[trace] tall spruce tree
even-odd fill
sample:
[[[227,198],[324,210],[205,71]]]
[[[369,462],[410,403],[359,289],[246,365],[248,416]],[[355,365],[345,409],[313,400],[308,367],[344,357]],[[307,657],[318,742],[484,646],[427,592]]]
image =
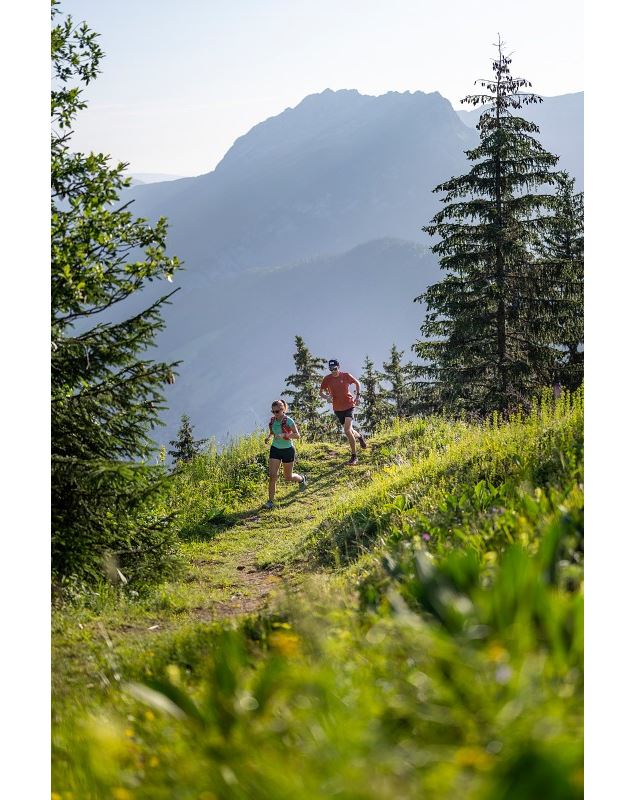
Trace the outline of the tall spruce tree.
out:
[[[388,362],[383,362],[384,373],[380,373],[380,378],[388,383],[388,387],[385,391],[385,398],[394,405],[394,413],[399,417],[405,417],[412,413],[412,404],[413,400],[411,383],[413,372],[412,365],[401,363],[405,351],[398,351],[396,346],[393,342]]]
[[[160,487],[162,469],[145,464],[154,447],[149,434],[156,424],[163,400],[162,385],[173,380],[172,365],[142,358],[162,328],[161,308],[169,295],[162,296],[147,309],[114,323],[110,312],[151,281],[170,279],[179,262],[165,254],[166,221],[161,219],[154,228],[133,217],[125,206],[117,206],[119,192],[127,183],[123,176],[125,164],[110,167],[108,155],[73,153],[70,143],[74,118],[85,105],[80,88],[95,78],[103,54],[94,32],[84,23],[75,27],[70,17],[58,22],[57,2],[52,8],[52,136],[51,197],[52,397],[51,420],[52,473],[52,557],[54,574],[99,578],[103,558],[114,553],[131,577],[151,574],[158,578],[172,551],[171,537],[163,521],[140,516],[150,495]]]
[[[285,383],[290,388],[281,394],[290,398],[290,412],[297,423],[304,426],[302,434],[304,438],[311,439],[317,436],[322,427],[320,412],[323,402],[319,395],[320,386],[323,376],[326,359],[312,355],[301,336],[295,336],[295,342],[296,350],[293,356],[296,372],[286,378]]]
[[[428,309],[421,331],[427,340],[417,342],[414,349],[425,362],[424,374],[433,382],[440,406],[484,413],[524,405],[535,391],[552,382],[557,366],[558,316],[554,301],[558,294],[550,281],[540,279],[543,274],[533,255],[542,231],[550,227],[557,200],[547,189],[557,183],[561,175],[554,170],[559,158],[544,150],[533,134],[540,132],[538,126],[515,114],[523,105],[540,102],[542,98],[523,90],[532,84],[510,74],[511,59],[503,53],[503,42],[498,42],[498,56],[493,62],[493,79],[476,81],[486,92],[466,97],[462,102],[486,106],[479,120],[480,144],[465,154],[474,164],[467,174],[452,178],[436,187],[434,192],[444,192],[444,207],[423,230],[438,238],[432,248],[448,276],[415,299],[426,302]]]
[[[557,382],[570,389],[575,389],[582,383],[584,356],[583,350],[584,328],[584,204],[583,193],[574,192],[575,181],[564,171],[556,193],[556,204],[552,225],[543,232],[538,251],[538,259],[544,281],[551,284],[551,292],[557,296],[557,311],[559,322],[560,363],[556,375]]]
[[[381,374],[374,369],[374,363],[366,356],[360,381],[362,388],[362,401],[359,416],[360,423],[364,431],[371,434],[375,432],[380,425],[393,415],[393,410],[386,398],[386,392],[381,383]]]
[[[167,452],[172,457],[176,465],[192,461],[199,453],[203,445],[207,440],[203,439],[199,440],[195,440],[193,434],[193,427],[190,419],[187,414],[183,414],[181,418],[181,424],[175,440],[171,440],[169,443],[174,449]]]

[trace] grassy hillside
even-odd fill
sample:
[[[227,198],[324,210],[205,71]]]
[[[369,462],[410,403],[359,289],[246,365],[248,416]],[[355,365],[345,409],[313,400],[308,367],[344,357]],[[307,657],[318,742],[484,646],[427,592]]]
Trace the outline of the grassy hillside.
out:
[[[373,438],[357,469],[346,468],[344,445],[301,443],[299,467],[311,478],[307,492],[282,485],[277,509],[264,513],[266,460],[260,437],[244,438],[221,456],[204,456],[175,479],[165,502],[181,535],[180,572],[174,580],[148,593],[129,586],[90,593],[79,588],[54,611],[54,798],[276,799],[281,798],[582,798],[582,393],[537,403],[529,417],[481,424],[433,419],[396,424]]]

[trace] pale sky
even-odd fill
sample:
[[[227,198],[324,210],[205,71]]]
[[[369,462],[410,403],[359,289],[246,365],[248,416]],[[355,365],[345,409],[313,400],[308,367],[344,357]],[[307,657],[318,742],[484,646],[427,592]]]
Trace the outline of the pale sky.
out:
[[[67,0],[60,8],[99,32],[105,54],[101,74],[85,93],[90,105],[77,119],[75,150],[98,150],[130,163],[130,171],[196,175],[212,170],[235,140],[259,122],[299,103],[306,95],[325,90],[347,88],[374,95],[392,91],[438,91],[458,108],[461,97],[473,91],[475,78],[488,77],[498,31],[513,54],[512,73],[530,79],[536,92],[550,96],[583,90],[582,4],[577,0],[535,0],[528,4],[503,0],[331,0],[151,0]]]

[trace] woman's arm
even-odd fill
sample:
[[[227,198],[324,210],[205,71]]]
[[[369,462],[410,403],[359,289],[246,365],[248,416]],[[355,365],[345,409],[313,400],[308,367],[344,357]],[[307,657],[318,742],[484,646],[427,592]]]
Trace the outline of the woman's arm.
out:
[[[294,423],[291,429],[291,433],[287,434],[287,438],[292,439],[300,439],[301,437],[296,423],[294,421]]]

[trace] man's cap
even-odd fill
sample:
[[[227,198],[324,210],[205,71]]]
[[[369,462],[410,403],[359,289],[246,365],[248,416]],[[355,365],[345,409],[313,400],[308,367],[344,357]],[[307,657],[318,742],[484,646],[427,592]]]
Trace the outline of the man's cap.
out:
[[[336,359],[330,359],[328,362],[329,369],[331,369],[335,367],[339,367],[339,361]]]

